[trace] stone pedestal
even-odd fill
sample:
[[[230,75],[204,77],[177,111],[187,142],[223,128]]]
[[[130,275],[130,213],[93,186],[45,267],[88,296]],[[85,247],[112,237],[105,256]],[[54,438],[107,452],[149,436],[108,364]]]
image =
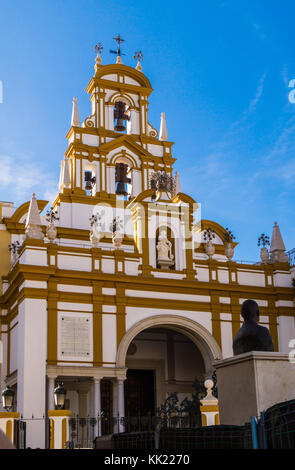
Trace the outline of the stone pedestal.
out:
[[[220,424],[225,425],[242,425],[251,420],[251,416],[256,416],[263,411],[277,403],[293,399],[295,395],[295,364],[289,361],[289,355],[275,352],[255,352],[255,351],[215,362],[217,375],[218,397],[220,416]]]
[[[72,414],[70,410],[49,410],[48,415],[50,419],[50,449],[65,449],[66,443],[69,438],[69,419]]]

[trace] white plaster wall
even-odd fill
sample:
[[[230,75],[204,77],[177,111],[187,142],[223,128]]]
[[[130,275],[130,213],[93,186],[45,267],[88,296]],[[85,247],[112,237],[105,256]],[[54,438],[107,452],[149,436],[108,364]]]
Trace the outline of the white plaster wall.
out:
[[[273,277],[274,279],[274,286],[288,287],[292,287],[291,277],[290,273],[275,273]]]
[[[176,315],[191,319],[195,321],[203,326],[212,334],[212,316],[210,312],[204,312],[184,311],[169,309],[162,309],[158,308],[156,309],[150,308],[132,307],[126,306],[126,330],[128,330],[134,325],[140,321],[151,316],[156,315]]]
[[[279,300],[275,302],[275,306],[278,307],[294,307],[294,302],[292,301],[283,300]]]
[[[237,272],[238,276],[238,283],[244,285],[248,285],[265,286],[265,278],[264,273],[248,272],[244,271],[239,271]]]
[[[151,154],[156,156],[163,157],[163,149],[162,145],[158,145],[148,144],[148,150]]]
[[[102,308],[103,313],[116,313],[117,309],[116,305],[103,305]]]
[[[117,334],[116,315],[108,314],[102,314],[103,337],[103,362],[116,362],[117,342]]]
[[[102,294],[104,295],[108,295],[115,296],[116,294],[116,288],[107,288],[103,287],[102,290]]]
[[[98,147],[99,145],[99,140],[98,136],[87,134],[82,133],[82,143],[89,146],[93,146]]]
[[[1,362],[0,366],[1,372],[1,382],[0,387],[1,385],[1,390],[6,387],[5,386],[5,380],[7,373],[7,333],[5,333],[7,330],[7,325],[1,325],[1,334],[0,353],[1,357],[0,358]],[[4,411],[2,405],[2,400],[0,400],[0,411]]]
[[[115,261],[112,259],[102,259],[101,261],[102,271],[106,273],[111,273],[111,274],[115,273]]]
[[[38,249],[34,249],[26,248],[25,249],[20,258],[19,259],[19,263],[22,264],[41,266],[47,266],[47,250],[42,249],[42,248]]]
[[[182,279],[186,276],[181,274],[175,273],[171,273],[163,271],[155,271],[157,272],[152,272],[153,276],[157,278],[161,278],[176,279]]]
[[[279,316],[278,319],[278,333],[279,347],[279,351],[285,353],[290,353],[291,350],[295,348],[295,346],[293,346],[289,347],[289,343],[291,340],[295,340],[295,321],[294,317],[286,316]]]
[[[91,271],[92,269],[92,261],[90,257],[82,256],[74,256],[63,254],[58,254],[58,268],[61,269],[75,270],[84,271]]]
[[[92,312],[93,310],[93,305],[91,304],[86,304],[66,302],[58,302],[58,309],[61,310],[66,310],[70,311],[75,310],[73,311],[88,312]]]
[[[58,283],[57,288],[58,291],[67,292],[81,293],[92,294],[93,289],[91,288],[93,287],[85,286],[69,285],[63,284],[59,284]]]
[[[227,270],[218,270],[218,278],[219,282],[228,284],[229,282],[229,274]]]
[[[59,226],[71,228],[72,226],[72,204],[68,203],[61,202],[58,210],[59,218]]]
[[[233,355],[232,343],[233,339],[232,334],[232,325],[230,321],[221,321],[221,338],[222,350],[223,358],[232,357]]]
[[[72,206],[72,227],[77,229],[81,229],[90,230],[90,222],[89,220],[93,213],[93,205],[92,205],[73,203]]]
[[[42,418],[45,413],[46,407],[45,399],[46,395],[46,369],[47,347],[47,301],[43,299],[24,299],[19,306],[18,345],[18,354],[17,358],[18,368],[18,389],[17,393],[18,411],[22,414],[24,418],[31,418],[33,413],[35,418]],[[45,442],[45,429],[43,420],[31,422],[27,429],[27,446],[44,448]]]
[[[198,281],[205,282],[209,282],[209,270],[207,268],[197,267],[197,277]]]
[[[40,281],[26,280],[19,289],[20,291],[22,287],[23,288],[32,288],[43,289],[47,289],[47,282],[45,281]]]
[[[141,291],[130,289],[126,289],[125,293],[127,297],[128,296],[133,297],[162,299],[173,300],[193,301],[198,302],[210,302],[211,300],[210,296],[200,295],[183,294],[167,292],[145,291]]]
[[[18,366],[17,361],[18,363],[18,325],[11,330],[10,335],[10,373],[14,372],[17,368]]]
[[[128,275],[138,275],[138,265],[139,265],[138,261],[125,261],[125,273]]]

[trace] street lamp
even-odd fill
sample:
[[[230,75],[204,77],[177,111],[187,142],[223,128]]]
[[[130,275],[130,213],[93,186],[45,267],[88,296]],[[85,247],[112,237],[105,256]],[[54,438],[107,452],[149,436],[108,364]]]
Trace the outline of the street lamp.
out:
[[[3,406],[8,412],[12,410],[14,397],[15,393],[13,389],[9,386],[8,386],[3,390],[2,395],[2,402]]]
[[[67,392],[62,383],[60,383],[54,390],[54,395],[55,405],[57,408],[58,409],[62,409],[64,408],[65,398]]]

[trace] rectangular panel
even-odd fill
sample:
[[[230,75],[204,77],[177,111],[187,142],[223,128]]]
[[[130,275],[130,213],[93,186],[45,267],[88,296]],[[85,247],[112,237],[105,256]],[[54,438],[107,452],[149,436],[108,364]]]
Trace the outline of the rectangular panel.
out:
[[[92,316],[88,314],[82,314],[71,312],[73,313],[59,313],[58,334],[58,359],[68,361],[92,361]]]
[[[116,319],[116,315],[106,314],[102,314],[103,326],[103,362],[116,362],[117,342],[117,334]]]

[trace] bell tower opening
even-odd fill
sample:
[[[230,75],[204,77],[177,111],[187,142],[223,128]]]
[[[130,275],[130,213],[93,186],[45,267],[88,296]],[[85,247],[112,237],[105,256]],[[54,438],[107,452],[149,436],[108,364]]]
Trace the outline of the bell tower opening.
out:
[[[114,130],[118,132],[125,133],[126,133],[126,122],[130,120],[129,112],[128,110],[128,106],[122,101],[118,101],[115,103],[114,110]]]
[[[132,187],[131,182],[132,182],[131,175],[131,168],[127,163],[119,162],[120,163],[116,163],[115,170],[115,184],[116,194],[120,196],[123,196],[126,201],[131,194]]]

